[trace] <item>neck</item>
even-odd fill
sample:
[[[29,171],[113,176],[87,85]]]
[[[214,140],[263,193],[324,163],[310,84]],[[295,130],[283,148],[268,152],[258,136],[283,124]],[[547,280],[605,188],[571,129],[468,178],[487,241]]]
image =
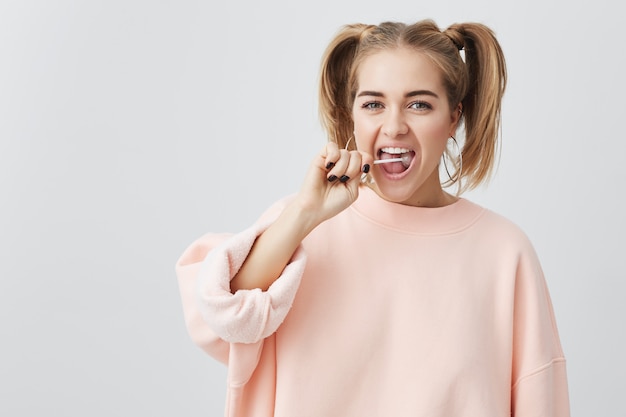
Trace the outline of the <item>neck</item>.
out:
[[[437,178],[436,186],[429,187],[425,186],[422,187],[409,198],[403,201],[395,201],[384,194],[377,186],[374,182],[367,184],[378,196],[385,200],[392,202],[410,206],[419,207],[434,208],[447,206],[456,202],[460,198],[443,190]]]

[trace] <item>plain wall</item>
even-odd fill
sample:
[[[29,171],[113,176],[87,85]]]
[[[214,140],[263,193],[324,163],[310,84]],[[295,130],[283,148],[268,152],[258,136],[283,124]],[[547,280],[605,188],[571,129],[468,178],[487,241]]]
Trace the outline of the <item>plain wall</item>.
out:
[[[220,2],[124,0],[66,1],[0,1],[0,297],[0,415],[109,416],[217,416],[223,413],[226,369],[193,345],[185,330],[174,269],[175,261],[188,244],[205,232],[239,231],[251,223],[273,200],[297,190],[309,161],[326,141],[317,119],[317,77],[322,50],[341,25],[355,22],[378,23],[384,20],[412,21],[431,17],[443,28],[455,22],[479,21],[495,29],[507,57],[509,81],[504,103],[500,165],[491,184],[464,196],[508,217],[523,228],[534,243],[545,270],[568,363],[573,416],[624,416],[622,396],[626,374],[624,329],[626,277],[623,266],[625,224],[622,192],[625,184],[623,123],[625,111],[623,16],[610,0],[501,2],[496,0],[419,2],[405,0]]]

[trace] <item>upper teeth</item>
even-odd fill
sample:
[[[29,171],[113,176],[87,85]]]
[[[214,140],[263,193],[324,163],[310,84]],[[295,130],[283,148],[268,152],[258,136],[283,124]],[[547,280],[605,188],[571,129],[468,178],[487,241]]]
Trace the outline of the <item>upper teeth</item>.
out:
[[[410,152],[410,150],[405,148],[391,147],[386,147],[381,149],[382,152],[390,154],[402,154]]]

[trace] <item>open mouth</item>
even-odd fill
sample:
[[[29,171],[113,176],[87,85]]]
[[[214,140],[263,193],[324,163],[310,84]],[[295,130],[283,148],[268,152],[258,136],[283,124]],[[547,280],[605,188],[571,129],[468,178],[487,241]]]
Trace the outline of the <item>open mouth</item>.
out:
[[[395,162],[383,163],[381,166],[384,171],[391,174],[398,174],[407,170],[415,156],[415,152],[407,148],[389,147],[383,147],[378,152],[378,158],[382,161],[390,159],[398,159],[400,160]]]

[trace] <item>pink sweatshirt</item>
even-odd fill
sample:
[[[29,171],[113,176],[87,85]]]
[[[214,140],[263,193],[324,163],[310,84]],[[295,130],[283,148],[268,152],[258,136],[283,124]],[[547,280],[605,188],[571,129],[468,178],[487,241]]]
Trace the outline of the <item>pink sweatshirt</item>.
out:
[[[242,290],[231,295],[229,282],[244,261],[255,238],[273,221],[287,200],[280,201],[251,228],[235,235],[207,235],[192,244],[178,260],[177,270],[186,321],[192,339],[208,353],[229,366],[225,416],[328,417],[408,416],[431,417],[569,417],[569,407],[565,360],[559,340],[550,298],[537,256],[526,236],[511,222],[464,199],[443,208],[420,208],[386,202],[364,186],[357,201],[342,213],[317,227],[302,243],[285,270],[268,291]]]

